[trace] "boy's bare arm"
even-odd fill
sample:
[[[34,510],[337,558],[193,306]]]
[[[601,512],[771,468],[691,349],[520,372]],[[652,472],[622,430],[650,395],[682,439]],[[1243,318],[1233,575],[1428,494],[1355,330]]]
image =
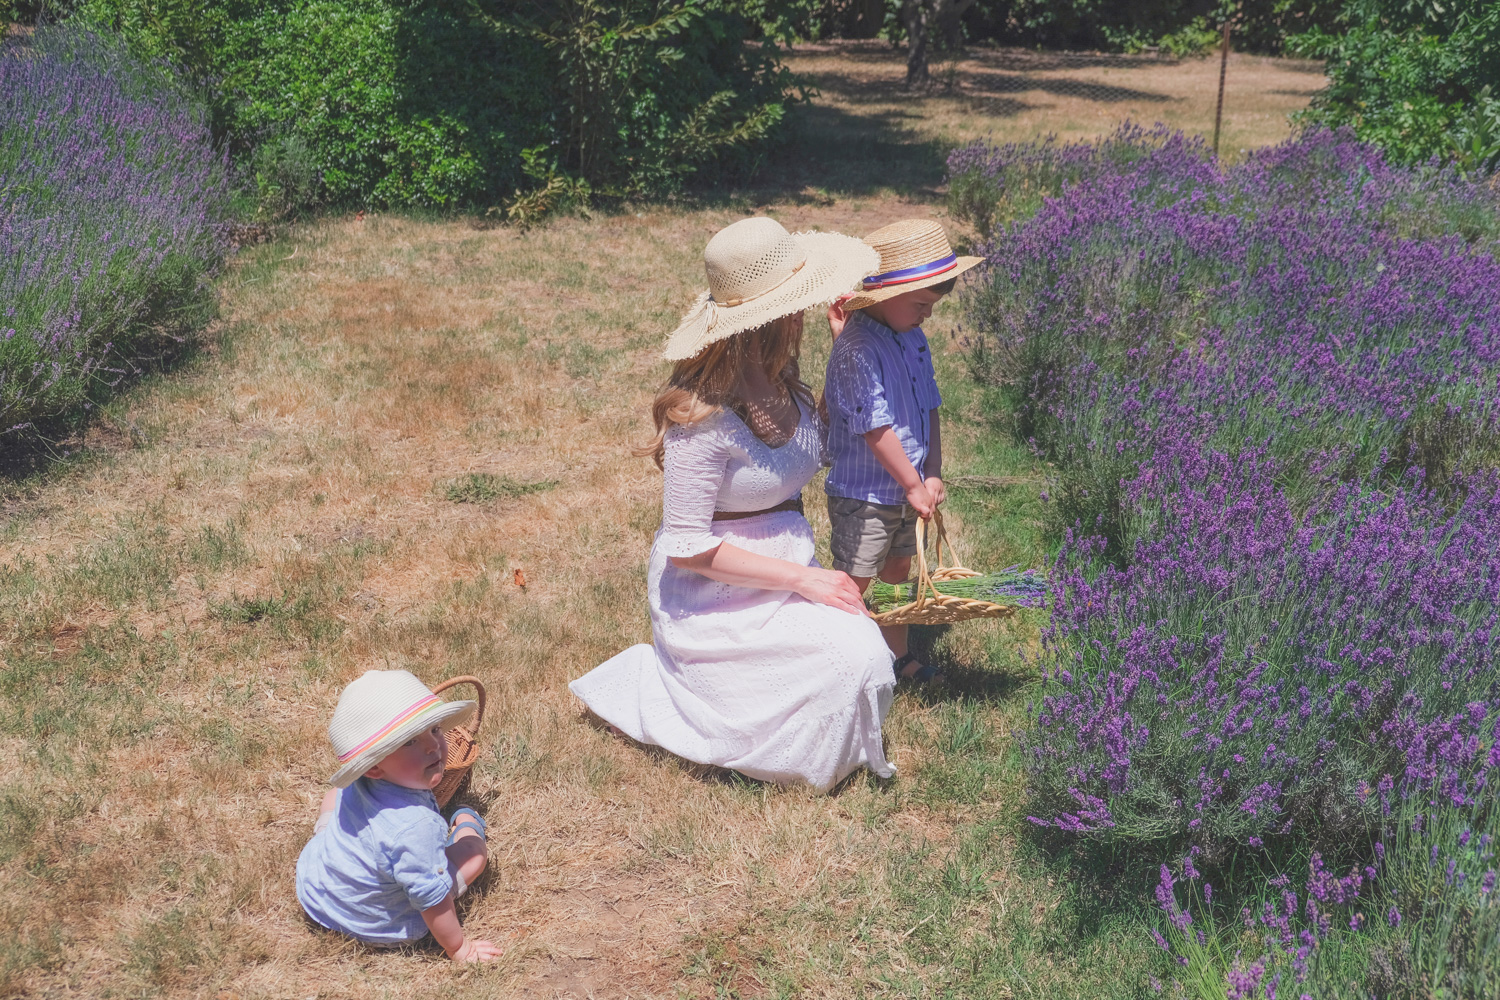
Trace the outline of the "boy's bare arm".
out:
[[[928,454],[924,466],[923,474],[926,486],[933,499],[934,506],[944,504],[946,497],[945,485],[942,480],[942,466],[943,462],[941,442],[940,411],[935,408],[930,411],[929,418],[930,433]]]
[[[459,921],[454,903],[454,895],[451,891],[439,904],[422,911],[422,916],[434,938],[452,960],[462,962],[479,962],[493,960],[502,954],[500,949],[491,942],[466,937]]]
[[[905,492],[908,501],[923,518],[931,518],[934,506],[934,501],[921,476],[906,455],[898,437],[891,426],[887,425],[868,432],[864,435],[867,445],[881,465]]]

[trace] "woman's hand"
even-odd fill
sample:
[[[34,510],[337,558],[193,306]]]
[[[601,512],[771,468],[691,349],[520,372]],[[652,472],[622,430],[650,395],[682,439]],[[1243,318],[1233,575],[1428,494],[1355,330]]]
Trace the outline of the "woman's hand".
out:
[[[861,616],[869,616],[861,592],[850,577],[845,572],[814,567],[806,567],[802,576],[793,588],[794,592],[812,602],[833,607]]]

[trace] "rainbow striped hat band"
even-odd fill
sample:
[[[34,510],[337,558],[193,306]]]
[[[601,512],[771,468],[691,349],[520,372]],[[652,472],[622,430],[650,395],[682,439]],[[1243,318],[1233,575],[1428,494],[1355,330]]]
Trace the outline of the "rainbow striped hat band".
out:
[[[983,258],[955,254],[941,225],[931,220],[911,219],[893,223],[870,234],[863,239],[880,255],[879,271],[863,279],[861,288],[843,304],[846,310],[859,309],[910,291],[942,283],[963,273],[983,262]]]
[[[341,694],[329,726],[329,736],[341,767],[329,780],[335,787],[346,787],[418,733],[435,726],[447,729],[465,722],[472,717],[477,706],[473,701],[446,702],[437,697],[422,681],[406,670],[370,670],[349,684]]]

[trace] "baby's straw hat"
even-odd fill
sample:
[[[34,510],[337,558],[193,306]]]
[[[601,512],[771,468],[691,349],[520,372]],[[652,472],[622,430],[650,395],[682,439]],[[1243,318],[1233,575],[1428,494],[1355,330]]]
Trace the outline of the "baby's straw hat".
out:
[[[447,729],[464,723],[475,713],[475,701],[444,702],[414,675],[404,670],[370,670],[349,684],[341,694],[329,727],[329,736],[341,766],[330,779],[330,784],[341,788],[346,787],[415,735],[437,725]]]
[[[983,262],[984,258],[972,256],[957,256],[952,249],[943,227],[934,221],[911,219],[890,224],[867,235],[863,240],[878,251],[880,257],[879,272],[864,278],[861,290],[843,304],[846,311],[858,310],[904,293],[942,283],[956,277]]]
[[[709,289],[700,295],[668,340],[662,357],[673,361],[691,358],[712,343],[772,321],[829,302],[854,288],[862,277],[877,269],[879,256],[863,240],[832,233],[790,233],[775,220],[759,216],[734,223],[714,235],[705,248],[704,259]]]

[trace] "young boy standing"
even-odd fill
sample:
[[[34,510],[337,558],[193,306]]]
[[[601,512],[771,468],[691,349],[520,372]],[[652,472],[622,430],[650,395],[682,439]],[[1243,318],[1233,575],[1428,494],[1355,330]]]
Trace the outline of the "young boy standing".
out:
[[[831,467],[825,486],[831,524],[834,568],[848,574],[862,591],[875,576],[890,584],[906,581],[916,549],[916,518],[929,519],[944,499],[938,391],[929,346],[921,327],[938,301],[954,287],[957,276],[981,263],[983,258],[955,256],[941,226],[929,220],[904,220],[879,229],[864,238],[881,256],[880,272],[865,279],[862,290],[828,312],[835,336],[825,381]],[[916,660],[909,650],[906,625],[881,629],[896,658],[896,677],[926,683],[938,677],[938,670]]]

